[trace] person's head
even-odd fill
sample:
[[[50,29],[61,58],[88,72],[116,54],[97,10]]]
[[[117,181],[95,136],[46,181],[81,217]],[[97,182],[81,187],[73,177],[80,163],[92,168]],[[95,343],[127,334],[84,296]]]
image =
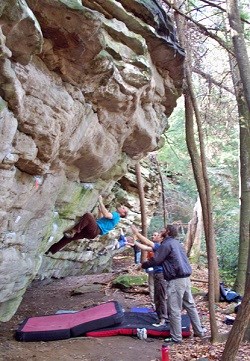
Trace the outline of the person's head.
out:
[[[166,229],[165,230],[161,232],[161,234],[163,238],[167,237],[176,238],[178,234],[176,227],[172,225],[167,225]]]
[[[128,209],[124,206],[119,206],[118,208],[117,206],[117,211],[119,214],[121,218],[126,218],[128,213]]]
[[[162,234],[158,232],[154,232],[152,235],[152,241],[158,243],[160,243],[163,239]]]

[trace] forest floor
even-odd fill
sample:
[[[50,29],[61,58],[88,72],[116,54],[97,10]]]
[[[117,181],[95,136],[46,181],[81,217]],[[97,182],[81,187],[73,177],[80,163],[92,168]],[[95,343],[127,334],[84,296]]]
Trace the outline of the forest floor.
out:
[[[124,256],[120,254],[114,258],[113,267],[113,272],[100,274],[70,277],[62,279],[53,279],[40,281],[35,280],[28,289],[16,314],[9,322],[0,324],[0,361],[50,361],[54,360],[65,361],[77,360],[88,361],[133,361],[137,360],[150,361],[161,361],[161,347],[164,340],[160,338],[149,338],[142,340],[134,336],[116,336],[100,338],[80,337],[57,341],[43,342],[19,342],[14,339],[15,331],[22,320],[28,317],[53,314],[59,310],[79,310],[95,306],[101,303],[113,300],[118,301],[127,312],[133,307],[150,307],[149,299],[146,286],[143,290],[140,286],[128,293],[111,287],[112,280],[120,274],[125,273],[137,274],[142,272],[135,267],[131,256]],[[182,344],[170,346],[170,361],[189,361],[198,360],[203,357],[209,360],[219,360],[224,347],[224,343],[210,344],[209,339],[209,318],[207,302],[207,269],[194,267],[192,279],[200,282],[191,282],[200,292],[195,297],[198,310],[203,324],[207,329],[208,338],[202,339],[190,337],[185,339]],[[223,323],[226,317],[225,311],[229,308],[229,304],[221,302],[215,305],[217,321],[220,332],[225,333],[232,327]],[[236,361],[249,360],[249,344],[242,343],[237,356]],[[85,292],[77,292],[80,286],[84,286]]]

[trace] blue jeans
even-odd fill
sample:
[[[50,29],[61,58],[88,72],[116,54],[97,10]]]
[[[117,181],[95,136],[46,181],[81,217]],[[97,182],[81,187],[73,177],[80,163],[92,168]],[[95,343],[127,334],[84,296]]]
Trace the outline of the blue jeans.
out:
[[[134,251],[134,260],[135,264],[139,264],[141,261],[141,251]]]

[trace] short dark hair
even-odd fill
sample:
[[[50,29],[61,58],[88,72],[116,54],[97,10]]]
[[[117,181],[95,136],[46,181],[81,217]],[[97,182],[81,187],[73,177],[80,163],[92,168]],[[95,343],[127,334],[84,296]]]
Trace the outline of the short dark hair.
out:
[[[169,236],[173,238],[176,238],[178,236],[178,232],[176,227],[172,225],[168,224],[170,225],[167,225],[166,230],[167,236]]]

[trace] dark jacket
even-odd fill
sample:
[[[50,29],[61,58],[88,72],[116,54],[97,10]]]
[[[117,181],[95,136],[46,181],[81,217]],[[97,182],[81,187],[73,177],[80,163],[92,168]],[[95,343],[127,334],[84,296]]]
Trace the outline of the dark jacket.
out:
[[[164,278],[168,281],[173,279],[189,277],[191,275],[192,271],[191,267],[188,260],[187,256],[183,247],[177,239],[168,237],[161,243],[161,245],[155,253],[154,257],[147,261],[142,264],[142,268],[144,269],[155,266],[160,265],[163,267]]]

